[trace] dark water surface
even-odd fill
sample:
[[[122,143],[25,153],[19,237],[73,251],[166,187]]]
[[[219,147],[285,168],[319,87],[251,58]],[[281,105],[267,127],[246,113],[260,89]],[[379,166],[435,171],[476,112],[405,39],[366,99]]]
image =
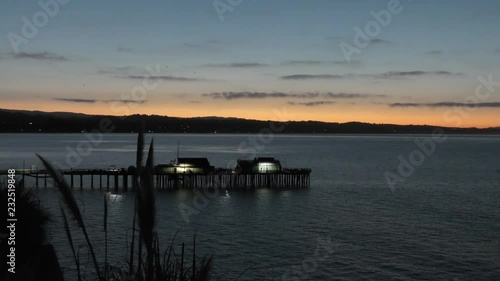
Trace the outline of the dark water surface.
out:
[[[158,225],[157,230],[165,249],[179,230],[175,245],[186,242],[190,248],[192,236],[197,235],[197,253],[215,255],[214,279],[233,280],[243,271],[252,266],[239,280],[500,280],[500,136],[450,136],[446,142],[437,145],[435,152],[403,182],[391,190],[384,176],[387,171],[397,174],[399,154],[405,158],[418,148],[414,140],[424,140],[426,136],[295,136],[276,136],[265,145],[257,139],[257,155],[278,157],[287,167],[312,168],[311,188],[299,190],[283,190],[229,191],[229,197],[224,191],[212,198],[187,222],[179,208],[182,204],[193,206],[194,193],[189,191],[161,192],[157,194]],[[232,166],[237,158],[253,158],[249,143],[249,135],[147,135],[155,139],[156,163],[167,163],[176,157],[177,143],[180,142],[181,157],[208,157],[212,164],[219,167]],[[85,136],[77,134],[3,134],[0,140],[0,169],[21,167],[41,164],[34,157],[35,151],[52,160],[66,165],[67,148],[76,149]],[[74,168],[105,168],[110,166],[127,167],[135,164],[136,135],[131,134],[109,134]],[[124,261],[130,232],[134,198],[134,192],[124,192],[112,197],[109,208],[110,254],[114,263]],[[104,238],[102,231],[104,191],[75,189],[99,256],[103,253]],[[68,276],[73,275],[70,250],[59,218],[59,194],[52,188],[38,190],[43,205],[55,216],[50,228],[50,236]],[[72,232],[79,233],[75,226]]]

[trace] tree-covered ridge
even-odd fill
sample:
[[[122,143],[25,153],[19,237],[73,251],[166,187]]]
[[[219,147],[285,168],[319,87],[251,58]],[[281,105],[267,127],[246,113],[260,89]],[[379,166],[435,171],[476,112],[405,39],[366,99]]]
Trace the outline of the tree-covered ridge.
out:
[[[428,125],[408,125],[374,124],[356,122],[342,123],[331,123],[315,121],[300,121],[280,122],[218,117],[201,117],[185,118],[151,115],[109,116],[58,112],[54,113],[35,111],[8,110],[0,109],[0,133],[75,133],[99,129],[104,132],[115,133],[125,133],[136,132],[144,123],[146,132],[165,133],[258,133],[264,128],[269,128],[272,122],[273,127],[284,128],[277,133],[324,134],[425,134],[431,133],[437,127]],[[470,134],[500,134],[500,128],[479,129],[475,128],[443,128],[447,133]]]

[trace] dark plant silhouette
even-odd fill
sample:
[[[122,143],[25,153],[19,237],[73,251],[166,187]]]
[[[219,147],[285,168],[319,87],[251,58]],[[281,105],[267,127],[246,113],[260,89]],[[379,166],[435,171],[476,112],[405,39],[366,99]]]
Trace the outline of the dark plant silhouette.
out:
[[[8,241],[8,237],[0,237],[0,251],[2,255],[0,259],[1,264],[2,276],[7,272],[7,267],[6,255],[10,253],[10,247],[15,246],[16,269],[15,274],[15,280],[62,280],[62,274],[52,246],[47,243],[47,225],[50,221],[50,216],[48,212],[42,208],[34,192],[25,188],[22,181],[18,181],[15,185],[16,188],[9,190],[6,183],[0,181],[0,202],[4,202],[3,206],[7,206],[7,198],[14,198],[11,194],[15,194],[15,225],[15,244],[9,245]],[[1,212],[0,218],[3,223],[11,224],[7,220],[7,208]],[[1,228],[6,230],[6,225]]]
[[[108,226],[107,197],[104,198],[104,221],[105,251],[104,264],[100,265],[95,254],[93,245],[86,230],[85,223],[75,199],[69,186],[65,181],[60,171],[56,170],[47,160],[37,154],[40,159],[52,177],[59,191],[61,192],[64,204],[82,232],[93,261],[93,270],[97,280],[120,280],[157,281],[161,280],[182,281],[203,281],[210,280],[210,274],[212,266],[212,256],[203,257],[197,267],[196,247],[196,240],[193,241],[192,267],[187,266],[184,262],[184,242],[182,246],[182,251],[180,257],[175,252],[173,244],[175,237],[169,247],[162,252],[156,230],[156,215],[154,181],[154,163],[153,159],[154,153],[154,145],[152,140],[150,145],[146,165],[143,167],[143,160],[144,134],[139,132],[136,165],[136,175],[134,181],[136,188],[135,209],[132,224],[132,239],[130,245],[130,254],[128,264],[128,270],[121,268],[111,267],[108,263],[107,238],[108,234]],[[65,208],[61,207],[65,229],[77,269],[79,281],[82,277],[79,254],[75,250],[69,224],[65,212]],[[137,227],[138,226],[139,239],[135,239]],[[144,245],[146,252],[141,251]]]

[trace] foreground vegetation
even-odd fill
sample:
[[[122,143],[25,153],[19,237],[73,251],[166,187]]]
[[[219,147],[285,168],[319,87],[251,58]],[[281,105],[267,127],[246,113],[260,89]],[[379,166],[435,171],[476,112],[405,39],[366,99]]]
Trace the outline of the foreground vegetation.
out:
[[[7,206],[8,198],[15,198],[15,229],[15,236],[0,236],[0,252],[2,253],[0,267],[1,275],[6,281],[13,280],[20,280],[27,281],[31,280],[44,281],[62,281],[63,279],[56,255],[52,245],[47,243],[47,225],[51,221],[49,212],[41,207],[40,203],[33,191],[25,188],[23,182],[19,181],[16,185],[15,197],[11,196],[12,191],[9,191],[8,186],[5,182],[0,182],[0,201],[6,203],[2,206]],[[2,222],[2,232],[11,222],[6,223],[8,218],[7,207],[4,211],[0,212],[0,218]],[[5,259],[6,255],[13,255],[14,260],[10,258]],[[7,269],[13,271],[7,273]],[[9,239],[14,237],[14,241]]]
[[[84,268],[91,271],[94,280],[105,281],[111,280],[124,281],[131,280],[136,281],[200,281],[209,280],[212,263],[212,256],[207,256],[197,260],[196,253],[196,238],[193,239],[191,260],[187,260],[185,253],[185,246],[183,242],[180,255],[175,254],[173,242],[165,249],[161,249],[156,230],[156,213],[154,183],[154,163],[153,159],[154,151],[153,141],[151,141],[145,167],[143,163],[144,139],[143,133],[139,133],[137,147],[136,168],[137,166],[135,209],[132,221],[132,238],[128,247],[131,251],[126,265],[118,268],[111,266],[108,261],[108,248],[107,244],[108,230],[107,224],[108,214],[107,210],[108,204],[106,194],[104,197],[103,232],[105,243],[104,261],[99,261],[95,253],[93,244],[88,234],[85,222],[71,189],[64,179],[62,174],[49,163],[44,157],[38,156],[53,179],[62,196],[62,204],[60,208],[63,220],[64,228],[71,250],[72,255],[76,268],[78,281],[84,280]],[[91,257],[92,266],[88,267],[82,266],[79,252],[74,242],[72,228],[68,216],[75,221],[84,238]]]

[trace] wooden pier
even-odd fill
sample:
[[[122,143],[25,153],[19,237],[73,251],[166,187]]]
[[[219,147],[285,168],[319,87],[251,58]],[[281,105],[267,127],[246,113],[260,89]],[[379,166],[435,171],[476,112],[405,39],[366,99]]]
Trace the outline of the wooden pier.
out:
[[[220,169],[213,173],[204,174],[182,173],[173,174],[169,173],[156,172],[154,176],[156,188],[162,190],[188,189],[199,188],[242,189],[271,188],[302,188],[309,187],[311,169],[283,169],[277,172],[269,173],[237,173],[233,170],[225,169]],[[70,170],[62,170],[65,179],[72,188],[87,189],[102,189],[118,191],[135,190],[135,172],[126,169],[122,169],[114,171],[98,169],[72,169]],[[22,179],[26,186],[39,188],[53,186],[53,182],[46,170],[38,170],[22,169],[16,171],[16,176]],[[6,180],[8,174],[6,169],[0,172],[0,181]]]

